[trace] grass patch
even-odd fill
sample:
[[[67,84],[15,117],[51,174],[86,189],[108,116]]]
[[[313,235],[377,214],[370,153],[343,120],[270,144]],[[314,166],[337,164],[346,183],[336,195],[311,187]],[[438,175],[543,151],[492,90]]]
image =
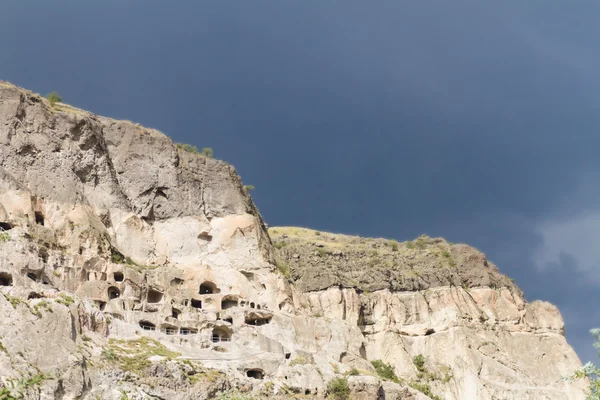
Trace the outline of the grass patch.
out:
[[[439,396],[433,394],[432,390],[429,384],[425,383],[417,382],[414,381],[409,383],[409,384],[412,388],[417,390],[429,397],[433,400],[441,400],[443,399]]]
[[[3,294],[3,295],[7,301],[9,301],[13,308],[16,309],[19,304],[23,303],[23,302],[20,298],[8,295],[9,294]]]
[[[10,240],[10,236],[8,232],[0,232],[0,242],[8,242]]]
[[[40,317],[42,316],[42,311],[46,311],[53,312],[51,305],[51,303],[45,300],[43,300],[36,304],[33,308],[32,313],[37,316]]]
[[[291,271],[288,264],[284,261],[278,260],[276,263],[277,269],[285,278],[289,280],[291,277]]]
[[[145,337],[135,340],[120,340],[110,339],[108,348],[103,349],[101,356],[107,361],[113,363],[117,363],[120,369],[127,372],[137,373],[141,373],[151,365],[149,358],[153,356],[160,356],[170,360],[180,356],[180,353],[174,352],[169,350],[161,343],[153,339]]]
[[[76,300],[72,297],[68,295],[61,293],[57,299],[56,300],[57,303],[64,305],[68,307],[74,303],[75,301]]]
[[[322,258],[327,256],[329,253],[328,251],[322,248],[317,248],[317,255]]]
[[[312,356],[309,356],[305,357],[301,355],[299,355],[291,361],[289,365],[291,367],[298,365],[312,364],[313,362]]]
[[[288,243],[287,242],[279,241],[281,242],[276,242],[274,245],[274,246],[276,249],[280,249],[288,245]]]
[[[414,243],[416,248],[422,250],[426,248],[427,246],[427,241],[425,238],[421,237],[420,237],[416,239]]]

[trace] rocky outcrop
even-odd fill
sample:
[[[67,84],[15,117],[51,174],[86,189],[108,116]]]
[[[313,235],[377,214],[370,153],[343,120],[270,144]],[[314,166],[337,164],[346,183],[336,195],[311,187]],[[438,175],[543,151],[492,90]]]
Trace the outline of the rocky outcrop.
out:
[[[465,245],[452,245],[443,240],[424,237],[408,243],[336,235],[297,228],[273,228],[269,232],[234,169],[227,164],[177,146],[163,134],[131,122],[110,120],[60,103],[52,105],[38,95],[0,81],[0,319],[0,393],[27,399],[215,398],[234,391],[260,398],[323,398],[337,389],[328,384],[338,378],[339,390],[357,399],[540,399],[583,399],[580,386],[560,380],[581,364],[563,337],[563,322],[556,308],[543,302],[526,303],[519,289],[479,252]]]

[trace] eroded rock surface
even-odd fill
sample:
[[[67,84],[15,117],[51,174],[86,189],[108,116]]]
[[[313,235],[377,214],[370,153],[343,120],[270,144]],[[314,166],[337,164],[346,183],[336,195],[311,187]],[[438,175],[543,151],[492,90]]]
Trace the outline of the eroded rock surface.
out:
[[[131,122],[108,119],[62,104],[50,105],[45,98],[0,81],[0,393],[28,399],[207,399],[238,391],[243,398],[323,398],[332,392],[327,384],[337,377],[346,381],[351,399],[584,399],[581,387],[561,380],[581,364],[563,337],[563,320],[554,306],[541,302],[526,303],[519,289],[476,249],[425,237],[409,243],[335,235],[297,228],[272,228],[270,233],[232,166],[180,148],[163,134]],[[397,376],[382,380],[371,362],[379,360]]]

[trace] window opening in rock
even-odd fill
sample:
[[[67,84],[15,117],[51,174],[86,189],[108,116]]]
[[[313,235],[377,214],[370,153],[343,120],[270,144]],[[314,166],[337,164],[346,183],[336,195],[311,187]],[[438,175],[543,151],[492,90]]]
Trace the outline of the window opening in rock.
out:
[[[171,280],[170,284],[173,288],[173,286],[178,286],[183,284],[184,282],[184,280],[179,278],[175,278]]]
[[[0,286],[12,286],[13,284],[13,279],[11,274],[2,272],[1,274],[0,272]]]
[[[0,222],[0,231],[7,231],[13,228],[14,227],[10,224],[6,222]]]
[[[237,299],[233,297],[226,296],[222,299],[221,304],[221,309],[226,310],[224,309],[228,309],[239,306],[238,305],[238,301]]]
[[[229,323],[232,324],[233,324],[233,318],[229,317],[231,318],[228,318],[224,319],[224,321]]]
[[[291,353],[285,353],[285,359],[290,359],[291,355]]]
[[[251,308],[255,308],[255,303],[253,302],[251,302],[250,305]]]
[[[197,329],[187,328],[181,328],[180,330],[180,334],[182,335],[186,335],[197,334]]]
[[[39,299],[44,297],[40,294],[36,292],[30,292],[28,296],[28,299]]]
[[[263,379],[264,377],[264,371],[263,371],[259,369],[251,369],[246,372],[247,377],[255,379]]]
[[[200,300],[195,299],[191,299],[191,305],[193,308],[202,309],[202,301]]]
[[[200,285],[199,292],[199,294],[211,294],[218,293],[219,291],[217,287],[214,283],[207,281]]]
[[[163,293],[153,289],[149,289],[147,297],[147,302],[150,303],[158,303],[162,300],[163,296]]]
[[[212,340],[214,343],[231,341],[231,332],[225,329],[221,328],[214,328],[212,334]]]
[[[173,308],[172,309],[172,316],[174,319],[178,319],[178,318],[181,313],[181,311],[177,309]]]
[[[261,326],[270,323],[272,317],[264,317],[250,316],[246,316],[245,321],[247,325]]]
[[[259,304],[258,303],[256,308],[259,310],[261,309],[261,305]]]
[[[115,299],[120,297],[120,290],[117,288],[113,286],[110,286],[108,290],[108,296],[110,300]]]
[[[38,278],[38,275],[36,273],[30,272],[29,274],[28,272],[26,276],[30,279],[36,282],[37,282]]]
[[[183,304],[184,306],[188,306],[189,305],[189,301],[190,300],[187,299],[183,300]]]
[[[113,276],[115,281],[118,282],[122,282],[124,279],[124,274],[121,272],[114,272]]]
[[[155,331],[155,325],[152,323],[148,321],[141,321],[140,320],[139,325],[143,330],[150,331]]]
[[[106,304],[106,302],[102,301],[96,301],[95,303],[100,310],[100,311],[104,311]]]
[[[177,328],[173,327],[165,327],[164,331],[166,335],[173,335],[177,334]]]
[[[426,330],[425,335],[428,336],[426,335],[431,335],[435,333],[435,330],[431,328],[430,328]]]
[[[43,212],[37,211],[33,214],[35,214],[35,218],[36,224],[44,226],[44,217],[42,213]]]

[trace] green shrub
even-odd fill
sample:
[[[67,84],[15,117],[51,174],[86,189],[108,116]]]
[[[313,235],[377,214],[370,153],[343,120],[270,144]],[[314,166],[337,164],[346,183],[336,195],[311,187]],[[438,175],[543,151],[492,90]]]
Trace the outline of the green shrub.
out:
[[[280,249],[288,245],[288,243],[281,241],[279,242],[274,243],[274,247],[278,249]]]
[[[286,279],[290,279],[291,277],[291,271],[287,263],[283,261],[277,261],[276,264],[278,270]]]
[[[352,368],[348,373],[349,376],[356,376],[360,375],[360,371],[356,368]]]
[[[319,257],[324,257],[328,255],[329,253],[328,251],[322,248],[317,248],[317,253]]]
[[[10,240],[10,236],[8,232],[0,232],[0,242],[6,242]]]
[[[587,392],[587,400],[600,400],[600,369],[593,362],[588,362],[573,373],[570,377],[566,378],[569,381],[584,379],[589,386]],[[600,329],[596,328],[591,330],[590,332],[594,338],[593,346],[599,351],[598,354],[600,357]]]
[[[119,252],[113,248],[112,250],[111,248],[111,260],[113,263],[120,264],[124,262],[125,260],[124,255]]]
[[[381,360],[372,360],[372,364],[375,369],[378,376],[383,379],[391,381],[396,383],[400,383],[400,380],[395,373],[394,368],[389,364],[385,363]]]
[[[196,154],[199,153],[197,147],[189,144],[180,143],[176,143],[176,146],[180,149],[184,151]]]
[[[46,96],[47,100],[50,102],[51,106],[54,106],[56,103],[60,103],[64,101],[63,100],[61,96],[55,91],[52,92]]]
[[[423,355],[421,353],[413,358],[413,363],[419,372],[424,372],[425,370],[425,359]]]
[[[201,154],[204,156],[208,158],[212,158],[213,156],[213,149],[211,148],[203,148]]]
[[[255,186],[251,185],[245,185],[244,187],[246,191],[250,192],[251,191],[255,190]]]
[[[390,244],[391,249],[395,252],[399,250],[399,246],[398,242],[394,241],[391,241]]]
[[[327,387],[328,393],[334,397],[335,399],[342,400],[348,399],[350,392],[348,382],[346,378],[334,378],[328,383]]]
[[[406,247],[409,249],[415,249],[416,247],[414,243],[412,241],[408,241],[407,243],[406,241]]]
[[[409,384],[412,388],[413,388],[419,391],[429,397],[433,400],[442,400],[441,397],[437,396],[438,395],[433,394],[431,387],[426,383],[414,382],[414,381]]]
[[[75,302],[75,299],[72,297],[68,295],[64,294],[61,293],[57,299],[56,300],[57,303],[64,305],[68,307]]]

